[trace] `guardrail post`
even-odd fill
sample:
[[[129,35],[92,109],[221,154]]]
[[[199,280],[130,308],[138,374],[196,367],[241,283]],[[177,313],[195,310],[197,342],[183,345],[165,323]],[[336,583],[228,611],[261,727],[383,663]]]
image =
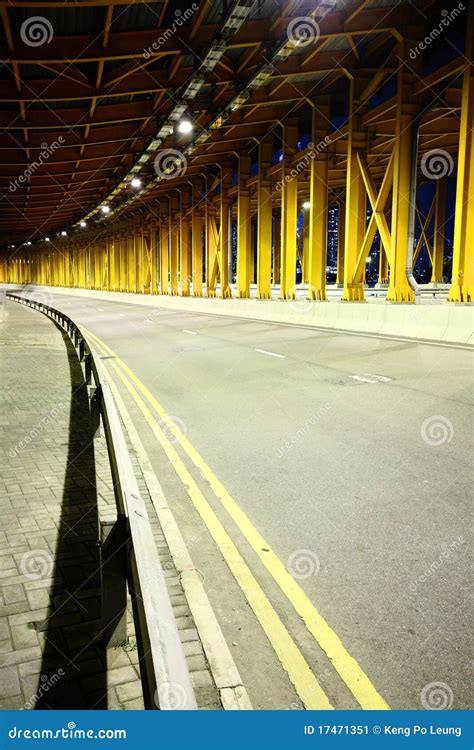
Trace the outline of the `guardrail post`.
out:
[[[102,389],[100,385],[90,389],[90,410],[91,432],[93,438],[98,437],[100,433],[101,404],[102,400]]]
[[[124,645],[127,641],[127,569],[128,547],[127,520],[123,515],[112,519],[99,520],[100,542],[101,605],[102,627],[102,639],[105,645],[110,646]]]
[[[91,383],[92,369],[92,355],[90,352],[86,354],[85,359],[85,377],[86,385],[90,385]]]

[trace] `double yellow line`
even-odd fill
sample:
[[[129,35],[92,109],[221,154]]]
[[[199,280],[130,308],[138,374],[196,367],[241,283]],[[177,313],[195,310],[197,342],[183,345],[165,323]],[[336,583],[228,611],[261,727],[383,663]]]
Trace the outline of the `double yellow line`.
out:
[[[172,435],[209,485],[215,495],[303,621],[307,629],[330,660],[334,668],[362,708],[370,710],[388,709],[389,707],[357,662],[347,651],[339,638],[267,543],[198,452],[148,389],[108,345],[91,332],[83,328],[86,334],[103,353],[114,358],[107,362],[131,395],[184,485],[193,504],[212,536],[249,603],[296,690],[305,708],[324,710],[333,708],[306,661],[270,602],[171,442],[148,407],[146,401],[160,419],[168,434]]]

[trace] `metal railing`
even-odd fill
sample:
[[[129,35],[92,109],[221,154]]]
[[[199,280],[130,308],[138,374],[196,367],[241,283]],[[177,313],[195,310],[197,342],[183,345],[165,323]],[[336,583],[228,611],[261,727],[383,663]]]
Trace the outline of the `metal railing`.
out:
[[[103,640],[108,647],[124,645],[127,640],[127,580],[131,591],[137,639],[140,652],[140,667],[145,707],[151,709],[197,709],[196,702],[181,642],[144,501],[140,494],[122,426],[112,393],[101,362],[94,354],[79,326],[63,313],[43,303],[8,292],[8,298],[38,310],[48,316],[66,331],[72,341],[84,370],[85,381],[88,386],[92,436],[99,436],[102,423],[106,441],[116,501],[116,512],[113,518],[99,519],[100,531],[102,610]]]

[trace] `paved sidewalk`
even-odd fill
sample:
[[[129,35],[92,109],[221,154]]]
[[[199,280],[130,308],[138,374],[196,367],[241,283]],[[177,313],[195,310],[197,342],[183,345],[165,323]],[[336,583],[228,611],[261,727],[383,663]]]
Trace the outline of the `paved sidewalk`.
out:
[[[42,314],[9,300],[0,327],[0,510],[3,522],[0,539],[0,708],[76,708],[143,709],[138,653],[131,609],[129,613],[128,642],[119,648],[105,648],[101,640],[98,514],[116,506],[104,437],[91,439],[86,388],[77,356],[67,336]],[[129,443],[133,466],[147,509],[196,695],[199,708],[222,709],[220,698],[180,581],[137,460]]]
[[[2,520],[0,536],[0,707],[8,708],[142,708],[143,704],[136,646],[133,636],[125,648],[106,650],[100,641],[100,593],[97,507],[101,504],[115,503],[104,438],[90,440],[87,395],[77,357],[67,337],[44,315],[9,301],[0,326],[0,509]]]

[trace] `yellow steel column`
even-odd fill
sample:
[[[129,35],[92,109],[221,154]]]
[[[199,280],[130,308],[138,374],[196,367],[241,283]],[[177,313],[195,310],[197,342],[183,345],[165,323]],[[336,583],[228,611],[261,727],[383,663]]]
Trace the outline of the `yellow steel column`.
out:
[[[361,132],[360,116],[359,111],[360,104],[355,97],[355,84],[353,79],[350,84],[350,114],[348,126],[347,169],[346,192],[345,233],[344,258],[344,285],[342,300],[347,301],[364,301],[363,278],[363,273],[356,279],[354,278],[356,270],[359,253],[363,245],[366,225],[366,192],[357,156],[357,150],[366,150],[366,140],[365,133]]]
[[[134,292],[135,274],[134,245],[134,225],[133,220],[131,217],[127,223],[127,266],[128,270],[127,275],[127,292]]]
[[[127,287],[127,245],[126,222],[124,226],[123,222],[120,226],[119,234],[120,250],[120,280],[119,291],[126,291]]]
[[[195,184],[193,188],[192,223],[192,268],[193,296],[198,297],[202,297],[203,271],[202,244],[202,235],[203,229],[201,208],[200,204],[201,198],[201,193],[199,185]]]
[[[180,240],[179,244],[180,250],[180,273],[181,295],[187,297],[190,293],[190,264],[191,242],[190,213],[190,193],[186,191],[181,194],[180,209],[180,222],[179,226],[180,236]]]
[[[274,216],[273,225],[273,260],[272,283],[275,284],[280,284],[281,252],[281,214],[279,210]]]
[[[179,248],[179,224],[178,201],[177,197],[173,196],[170,202],[169,227],[170,262],[169,294],[174,295],[178,295],[178,270]]]
[[[464,55],[466,62],[464,71],[458,159],[453,253],[452,283],[448,297],[448,301],[457,302],[470,302],[474,300],[474,247],[473,243],[474,233],[474,138],[473,134],[474,112],[474,78],[472,62],[474,43],[474,6],[471,2],[468,16],[466,44]]]
[[[230,212],[231,200],[229,196],[229,192],[232,186],[232,166],[226,163],[221,169],[221,189],[219,210],[220,214],[219,247],[220,267],[220,294],[221,298],[228,298],[232,297],[232,293],[229,283],[229,257],[231,249],[231,219]]]
[[[382,243],[380,240],[379,261],[379,267],[378,284],[387,284],[389,280],[389,268],[388,259]]]
[[[247,186],[247,182],[250,175],[251,159],[247,156],[239,156],[238,163],[238,186],[237,209],[237,296],[240,298],[248,298],[250,294],[249,261],[251,246],[251,226],[250,203],[250,192]]]
[[[338,226],[337,249],[337,262],[336,281],[336,285],[340,287],[344,285],[344,261],[345,239],[345,222],[346,206],[344,201],[340,200],[338,203]]]
[[[397,78],[397,94],[395,136],[393,156],[392,216],[391,235],[391,263],[389,285],[387,295],[387,301],[399,302],[414,302],[414,293],[408,281],[406,272],[407,262],[409,230],[411,170],[413,155],[413,120],[416,113],[416,105],[410,103],[410,90],[408,86],[408,78],[404,62],[409,43],[405,42],[401,46],[401,58]]]
[[[158,292],[158,257],[159,259],[158,250],[157,237],[158,227],[158,223],[154,215],[150,224],[150,241],[151,263],[151,293],[156,295]]]
[[[271,138],[259,142],[259,165],[257,193],[257,297],[261,299],[271,299],[272,244],[272,187],[271,178],[267,174],[267,170],[272,166],[273,145]]]
[[[206,205],[206,257],[207,261],[206,272],[206,291],[208,297],[216,297],[216,286],[218,266],[218,244],[219,240],[216,219],[216,213],[213,206]]]
[[[161,294],[168,294],[169,288],[169,257],[170,223],[169,212],[166,217],[162,217],[160,225],[160,280],[161,284],[160,289]]]
[[[307,267],[308,287],[308,299],[315,300],[326,300],[326,279],[328,228],[328,147],[320,147],[328,133],[328,125],[330,118],[330,111],[329,106],[319,106],[313,109],[312,118],[312,140],[315,150],[311,161],[310,176],[309,242],[309,255],[305,262]]]
[[[294,120],[283,126],[283,149],[281,195],[281,258],[280,295],[281,299],[296,299],[296,291],[297,229],[298,199],[298,178],[296,172],[292,173],[291,163],[296,151],[298,135],[298,127]]]
[[[135,267],[135,285],[134,292],[139,293],[143,292],[143,216],[140,211],[140,216],[135,217],[134,232]]]

